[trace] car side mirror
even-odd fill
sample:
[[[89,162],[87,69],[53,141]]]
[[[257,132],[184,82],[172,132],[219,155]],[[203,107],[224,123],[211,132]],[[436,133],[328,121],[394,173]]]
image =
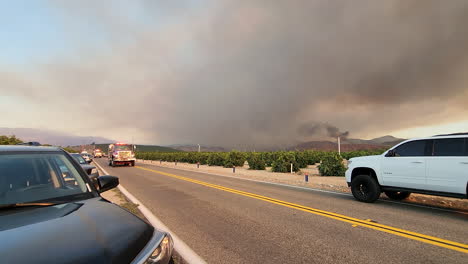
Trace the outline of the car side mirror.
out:
[[[102,193],[106,191],[110,190],[118,186],[119,185],[119,181],[118,177],[107,175],[103,175],[105,176],[99,176],[97,179],[97,180],[99,187],[99,192]]]
[[[93,180],[98,178],[99,177],[99,173],[97,171],[96,173],[92,173],[88,174],[89,178]]]
[[[392,149],[393,150],[389,150],[385,156],[388,157],[395,157],[395,153],[396,154],[394,150]]]

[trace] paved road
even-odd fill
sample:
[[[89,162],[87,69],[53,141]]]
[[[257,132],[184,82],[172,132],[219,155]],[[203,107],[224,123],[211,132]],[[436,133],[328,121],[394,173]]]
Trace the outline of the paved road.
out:
[[[370,204],[361,203],[348,196],[279,186],[162,167],[146,164],[140,164],[136,167],[122,167],[112,168],[107,165],[104,158],[96,161],[111,174],[119,177],[122,185],[143,203],[191,248],[209,263],[424,263],[466,263],[468,258],[468,214],[442,211],[428,208],[419,208],[406,205],[381,202]]]

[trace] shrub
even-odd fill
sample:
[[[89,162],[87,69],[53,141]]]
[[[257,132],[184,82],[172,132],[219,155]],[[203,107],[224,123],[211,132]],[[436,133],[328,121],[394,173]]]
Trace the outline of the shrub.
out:
[[[247,161],[249,165],[249,169],[252,170],[265,170],[266,166],[265,162],[262,158],[262,154],[260,153],[250,153],[247,158]]]
[[[318,167],[321,176],[344,176],[346,168],[343,164],[343,160],[341,156],[337,153],[333,152],[323,157],[322,162]]]
[[[264,152],[260,153],[260,155],[261,159],[266,163],[264,164],[268,167],[271,167],[274,160],[273,156],[274,152]]]
[[[301,151],[297,151],[293,153],[295,154],[295,159],[297,163],[299,168],[306,168],[308,164],[308,153]]]
[[[306,160],[307,165],[313,165],[320,162],[321,158],[322,157],[324,152],[315,150],[307,150],[303,152]]]
[[[246,158],[244,154],[244,153],[237,151],[233,150],[227,154],[224,165],[224,167],[231,167],[235,166],[237,167],[241,167],[244,165]]]
[[[225,153],[217,152],[212,152],[214,153],[209,153],[209,156],[207,160],[207,164],[210,166],[224,166],[226,158],[226,157]]]
[[[205,165],[208,164],[209,153],[205,152],[200,152],[202,153],[199,153],[198,157],[198,161],[196,162],[200,162],[201,165]]]
[[[294,152],[286,152],[282,151],[280,152],[276,152],[277,156],[276,160],[272,163],[272,171],[275,172],[290,172],[291,166],[291,162],[293,165],[293,171],[296,172],[300,170],[297,162],[296,161]]]
[[[374,150],[359,150],[346,152],[342,152],[341,154],[343,158],[349,160],[350,158],[364,156],[375,155],[379,155],[386,151],[386,149],[376,149]]]
[[[17,138],[14,135],[10,136],[0,135],[0,145],[15,145],[19,143],[23,143],[23,141]]]

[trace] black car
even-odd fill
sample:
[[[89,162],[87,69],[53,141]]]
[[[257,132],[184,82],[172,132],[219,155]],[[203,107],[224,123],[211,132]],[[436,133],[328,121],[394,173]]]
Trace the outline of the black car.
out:
[[[69,153],[74,159],[74,160],[80,164],[80,165],[85,171],[88,175],[89,177],[93,179],[98,177],[99,175],[96,167],[92,165],[89,165],[82,156],[81,154],[75,153]]]
[[[116,187],[119,183],[118,178],[111,176],[101,176],[97,177],[98,189],[71,156],[60,148],[50,147],[16,146],[0,146],[0,263],[168,263],[171,259],[173,244],[171,237],[167,234],[154,229],[151,225],[122,208],[102,198],[99,194]]]

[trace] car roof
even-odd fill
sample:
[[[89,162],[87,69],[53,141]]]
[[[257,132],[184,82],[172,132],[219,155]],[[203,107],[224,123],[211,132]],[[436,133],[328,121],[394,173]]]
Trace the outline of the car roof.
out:
[[[452,135],[438,135],[430,137],[424,138],[425,139],[436,139],[453,138],[467,138],[468,136],[468,134],[456,134]]]
[[[427,137],[414,138],[408,139],[397,144],[394,147],[401,145],[404,143],[412,141],[423,140],[443,139],[462,138],[468,138],[468,133],[467,135],[463,134],[455,134],[453,135],[439,135]]]
[[[0,145],[0,152],[54,152],[61,151],[62,149],[58,147],[44,146],[36,146],[18,145]]]

